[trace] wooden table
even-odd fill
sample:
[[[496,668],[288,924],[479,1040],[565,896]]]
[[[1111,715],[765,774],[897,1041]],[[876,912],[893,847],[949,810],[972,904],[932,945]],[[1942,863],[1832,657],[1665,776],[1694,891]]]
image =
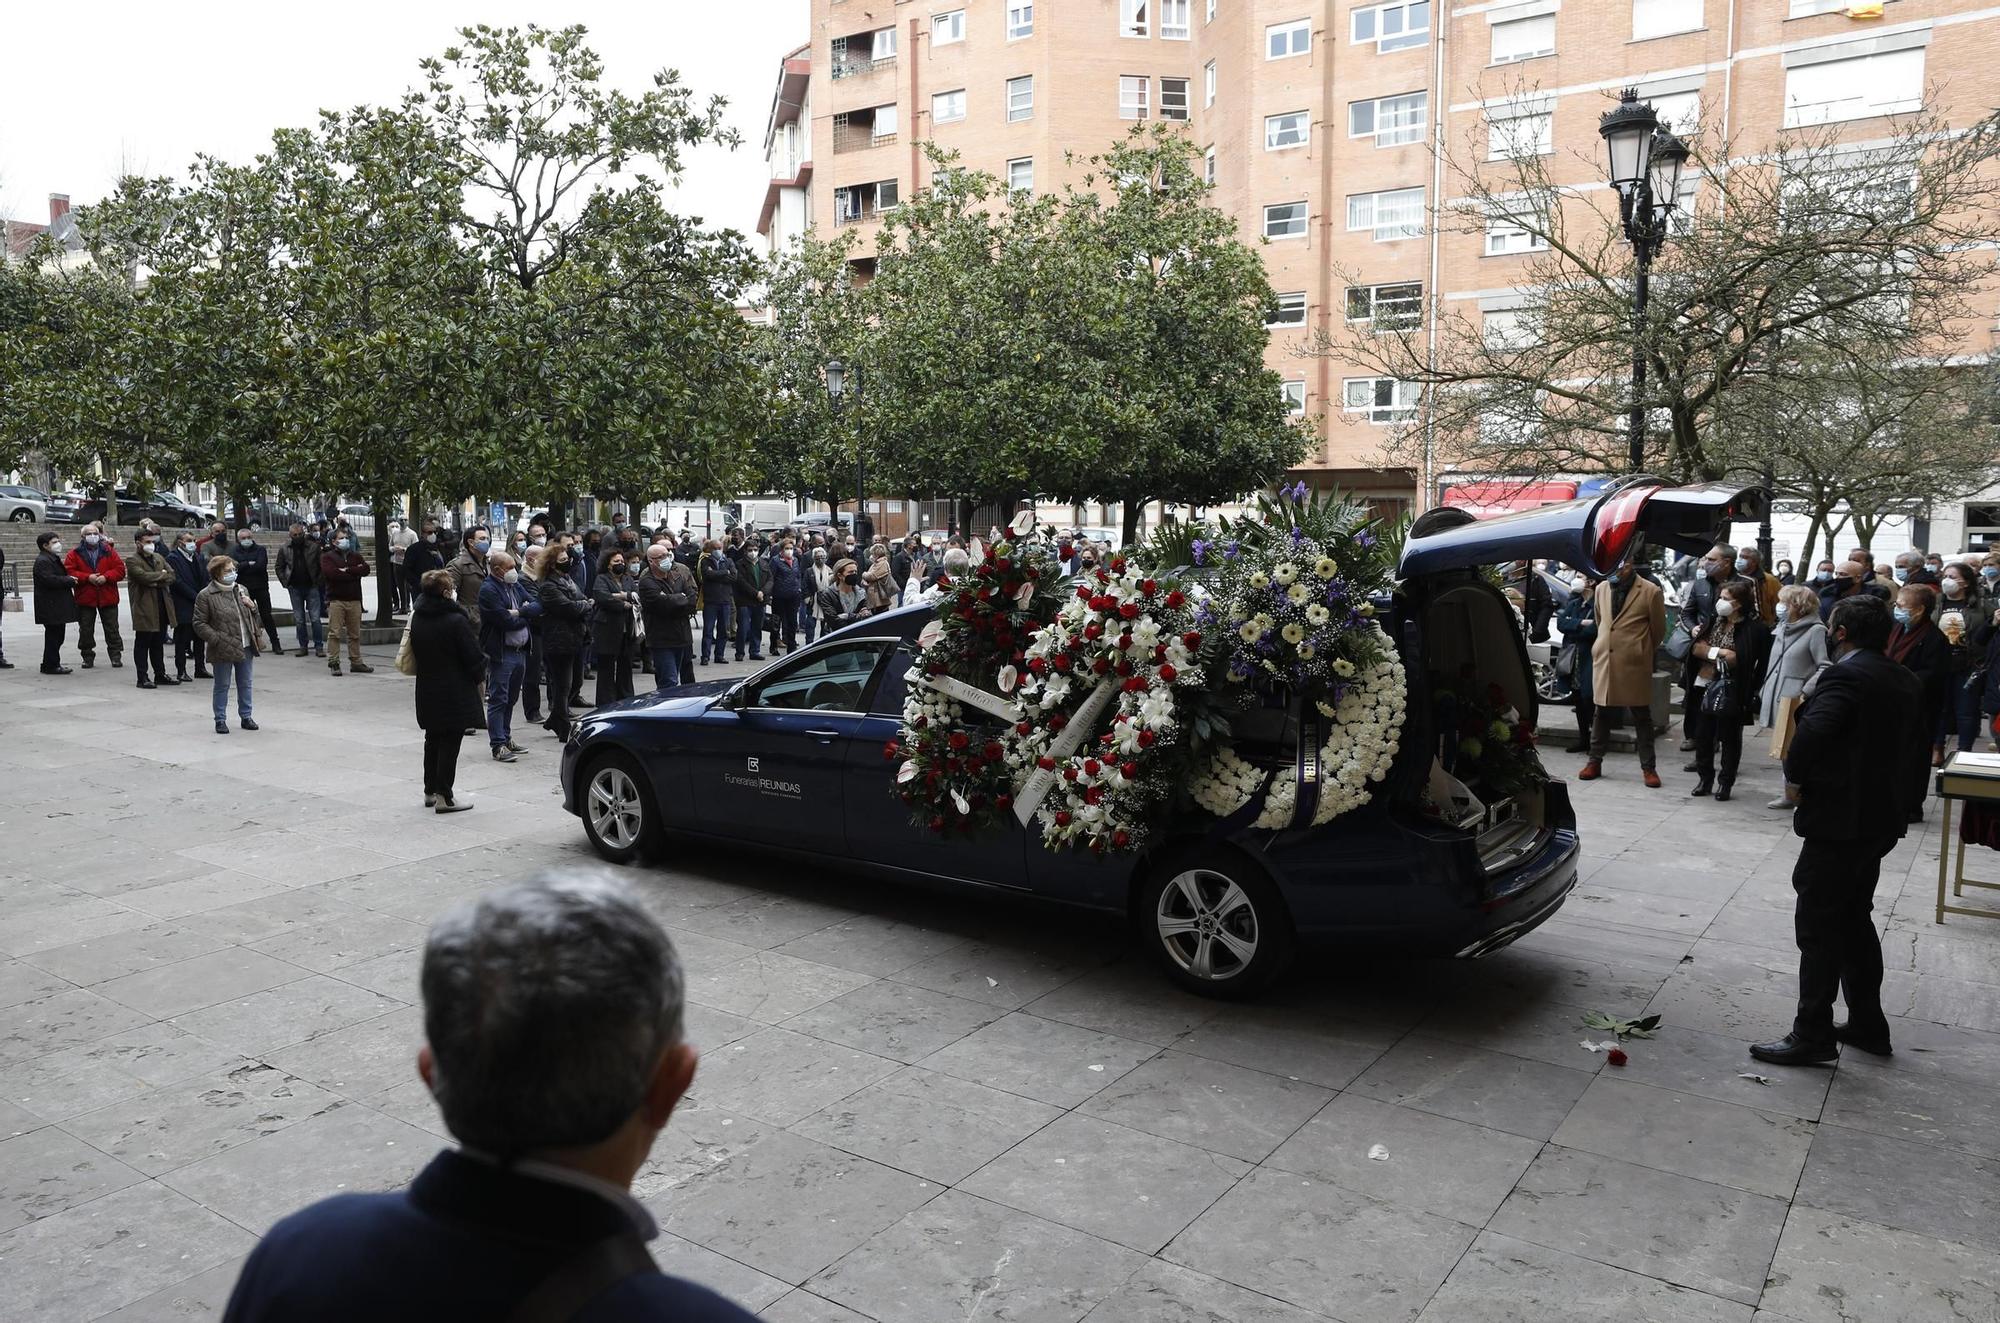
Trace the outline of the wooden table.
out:
[[[1950,810],[1954,800],[2000,805],[2000,754],[1954,753],[1937,776],[1937,788],[1943,803],[1935,922],[1942,924],[1946,913],[2000,919],[2000,909],[1977,908],[1947,903],[1947,886],[1952,898],[1962,898],[1966,886],[2000,891],[2000,883],[1967,878],[1964,874],[1965,844],[1962,837],[1954,842]],[[1951,865],[1955,845],[1956,863]]]

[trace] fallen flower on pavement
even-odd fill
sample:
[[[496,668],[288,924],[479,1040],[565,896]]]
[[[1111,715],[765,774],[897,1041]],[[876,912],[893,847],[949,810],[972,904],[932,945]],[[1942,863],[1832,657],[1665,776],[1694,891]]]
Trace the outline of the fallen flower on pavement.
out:
[[[1621,1048],[1613,1047],[1607,1052],[1607,1062],[1614,1067],[1624,1067],[1628,1061],[1628,1056]]]

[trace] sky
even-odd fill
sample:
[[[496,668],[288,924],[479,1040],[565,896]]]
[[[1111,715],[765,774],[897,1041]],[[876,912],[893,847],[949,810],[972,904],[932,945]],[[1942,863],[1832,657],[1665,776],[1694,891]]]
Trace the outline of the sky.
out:
[[[180,175],[198,152],[243,162],[267,144],[273,127],[312,124],[319,109],[392,102],[418,80],[417,61],[451,44],[458,26],[586,25],[610,83],[639,94],[658,70],[672,67],[697,94],[726,97],[726,119],[745,139],[735,152],[713,146],[687,154],[676,207],[717,226],[753,233],[767,177],[760,149],[780,59],[807,38],[808,0],[558,0],[538,5],[514,0],[343,0],[339,3],[104,0],[88,7],[44,2],[9,5],[0,38],[0,215],[23,221],[46,221],[48,193],[67,193],[79,205],[101,198],[122,173]]]

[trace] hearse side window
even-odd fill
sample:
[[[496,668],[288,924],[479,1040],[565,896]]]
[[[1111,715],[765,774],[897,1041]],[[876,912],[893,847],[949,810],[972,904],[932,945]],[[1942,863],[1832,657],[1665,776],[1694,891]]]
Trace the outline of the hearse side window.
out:
[[[767,679],[749,695],[748,708],[861,712],[869,682],[884,653],[893,647],[893,640],[862,640],[816,652]]]
[[[900,720],[908,686],[909,670],[916,655],[906,646],[897,649],[885,663],[870,709],[872,715]],[[1004,724],[1001,719],[981,709],[969,705],[964,708],[962,724],[971,733],[999,731]]]

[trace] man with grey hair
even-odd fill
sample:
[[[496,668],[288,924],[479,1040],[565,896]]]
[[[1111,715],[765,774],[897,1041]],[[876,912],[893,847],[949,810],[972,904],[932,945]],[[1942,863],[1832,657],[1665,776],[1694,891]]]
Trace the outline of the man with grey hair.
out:
[[[963,578],[969,571],[970,561],[968,552],[962,547],[954,545],[948,548],[943,555],[940,570],[934,575],[930,584],[923,589],[919,599],[923,602],[932,603],[942,597],[948,584]]]
[[[695,1074],[696,1052],[682,1038],[683,976],[670,939],[622,884],[586,876],[491,890],[443,915],[431,930],[421,966],[426,1041],[416,1063],[459,1147],[438,1154],[402,1192],[336,1195],[278,1222],[246,1262],[224,1316],[225,1323],[429,1323],[446,1319],[588,1323],[659,1319],[685,1323],[748,1323],[752,1316],[708,1289],[659,1273],[643,1243],[659,1233],[652,1215],[628,1190]]]

